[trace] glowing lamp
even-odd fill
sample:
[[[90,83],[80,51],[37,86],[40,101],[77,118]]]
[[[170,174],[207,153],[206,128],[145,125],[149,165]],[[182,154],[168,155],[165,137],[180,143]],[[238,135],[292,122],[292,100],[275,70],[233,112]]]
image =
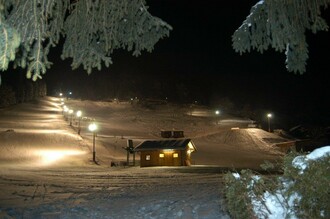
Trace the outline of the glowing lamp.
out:
[[[95,123],[91,123],[88,127],[88,128],[91,132],[95,132],[97,129],[97,125]]]
[[[82,113],[79,109],[76,113],[77,118],[78,117],[81,117],[82,115]]]

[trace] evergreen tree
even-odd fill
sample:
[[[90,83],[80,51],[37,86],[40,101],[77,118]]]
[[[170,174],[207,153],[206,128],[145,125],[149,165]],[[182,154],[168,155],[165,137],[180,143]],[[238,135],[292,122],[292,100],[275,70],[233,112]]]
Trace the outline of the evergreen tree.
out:
[[[234,51],[241,53],[250,52],[251,49],[255,49],[261,53],[271,47],[278,51],[283,52],[285,49],[286,61],[286,66],[289,71],[304,73],[305,71],[306,61],[308,58],[308,46],[305,34],[307,29],[315,33],[321,30],[328,31],[328,26],[326,22],[321,16],[321,9],[329,6],[330,0],[262,0],[252,7],[251,12],[243,23],[234,33],[232,37]]]
[[[14,65],[27,69],[27,78],[32,78],[34,81],[41,77],[51,65],[47,58],[50,47],[58,45],[61,36],[65,37],[62,54],[62,58],[72,58],[72,68],[75,69],[82,65],[89,74],[94,68],[101,69],[103,64],[107,67],[112,63],[111,59],[111,55],[115,49],[124,49],[132,52],[134,56],[138,56],[144,50],[151,52],[155,44],[162,38],[168,36],[172,27],[160,19],[151,15],[148,11],[145,0],[25,0],[0,0],[0,70],[6,70],[10,61],[15,60]]]

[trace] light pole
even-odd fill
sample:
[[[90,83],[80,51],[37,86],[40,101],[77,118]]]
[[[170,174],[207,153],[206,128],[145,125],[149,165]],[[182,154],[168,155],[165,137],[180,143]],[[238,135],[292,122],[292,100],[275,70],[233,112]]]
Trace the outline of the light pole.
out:
[[[218,117],[220,114],[220,110],[216,110],[215,113],[216,119],[215,124],[218,125],[219,124]]]
[[[270,126],[270,119],[272,118],[272,114],[270,113],[267,114],[268,124],[268,131],[270,132],[271,131]]]
[[[97,125],[95,123],[91,123],[88,127],[88,128],[93,134],[93,150],[92,148],[93,156],[93,162],[96,163],[95,155],[96,155],[95,141],[96,135]]]
[[[72,97],[72,92],[70,90],[68,93],[67,99],[71,99]]]
[[[78,118],[78,133],[80,136],[80,133],[81,129],[80,124],[82,113],[79,109],[76,113],[76,115]]]
[[[72,122],[73,112],[75,112],[71,109],[70,108],[68,112],[70,116],[70,126],[72,126]]]

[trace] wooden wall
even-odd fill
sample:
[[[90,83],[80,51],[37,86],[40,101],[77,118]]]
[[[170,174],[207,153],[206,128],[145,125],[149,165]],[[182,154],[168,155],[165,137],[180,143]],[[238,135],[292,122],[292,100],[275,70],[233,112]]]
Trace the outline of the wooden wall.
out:
[[[187,156],[187,154],[186,150],[155,150],[151,151],[141,151],[140,154],[140,167],[157,166],[185,166],[190,164],[190,156]],[[159,155],[162,154],[162,156]]]

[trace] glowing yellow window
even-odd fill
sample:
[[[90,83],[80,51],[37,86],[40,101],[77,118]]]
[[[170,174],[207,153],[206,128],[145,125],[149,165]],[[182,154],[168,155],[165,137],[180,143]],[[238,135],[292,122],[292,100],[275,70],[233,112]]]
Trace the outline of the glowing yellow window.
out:
[[[146,160],[150,160],[150,155],[146,155]]]
[[[178,153],[173,153],[173,158],[178,158]]]
[[[162,153],[160,153],[159,156],[160,158],[164,158],[164,154]]]

